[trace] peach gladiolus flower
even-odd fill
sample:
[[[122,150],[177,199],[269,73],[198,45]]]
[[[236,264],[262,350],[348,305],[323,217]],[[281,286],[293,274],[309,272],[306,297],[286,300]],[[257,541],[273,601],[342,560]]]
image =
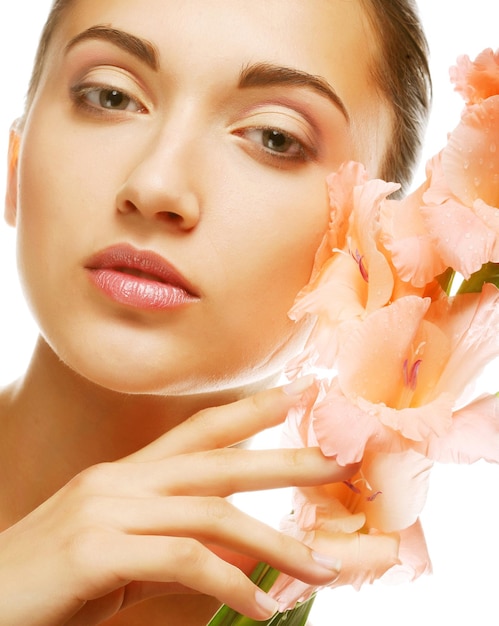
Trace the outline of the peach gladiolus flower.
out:
[[[337,346],[334,338],[335,330],[342,321],[357,317],[361,318],[389,302],[396,287],[394,275],[385,251],[380,243],[382,235],[379,217],[383,205],[390,194],[399,189],[400,185],[377,180],[368,180],[365,168],[358,163],[348,162],[327,178],[332,217],[329,228],[317,253],[311,280],[299,294],[289,314],[291,319],[298,320],[307,315],[317,316],[317,322],[305,349],[298,359],[289,365],[289,373],[307,363],[314,366],[331,367],[336,355]],[[317,344],[321,346],[320,354],[313,349]],[[338,225],[342,226],[337,234]]]
[[[456,91],[463,97],[467,104],[477,104],[490,97],[499,94],[499,52],[494,53],[492,49],[488,48],[481,52],[472,63],[467,54],[458,58],[456,66],[451,68],[450,73],[451,81],[454,83]]]
[[[316,438],[324,454],[337,457],[341,465],[360,461],[368,448],[391,453],[412,448],[434,460],[450,456],[473,459],[483,457],[499,462],[499,398],[491,396],[475,405],[475,421],[489,422],[489,426],[477,435],[479,440],[456,437],[455,432],[463,418],[461,412],[468,410],[463,394],[474,382],[488,362],[499,355],[499,291],[492,285],[486,285],[482,293],[461,295],[453,299],[430,303],[429,299],[405,297],[374,313],[362,322],[353,320],[342,325],[339,354],[337,359],[338,375],[314,407],[312,423]],[[495,433],[493,441],[482,432]]]
[[[421,211],[428,232],[444,263],[458,271],[466,278],[481,268],[487,262],[499,263],[499,126],[496,121],[499,116],[499,54],[486,49],[472,63],[468,57],[461,57],[452,74],[457,90],[465,97],[467,104],[460,123],[450,135],[447,146],[429,164],[428,168],[431,184],[423,197],[424,202]]]
[[[475,396],[472,387],[487,364],[499,357],[499,288],[486,282],[479,293],[462,293],[450,298],[445,291],[455,271],[467,278],[490,262],[499,264],[499,54],[487,49],[474,61],[462,56],[452,74],[454,83],[467,102],[459,126],[450,134],[447,146],[427,164],[426,181],[403,201],[389,198],[399,185],[369,179],[361,164],[347,163],[328,179],[332,223],[317,254],[311,281],[300,293],[289,315],[296,321],[308,315],[315,321],[304,352],[288,366],[292,377],[326,367],[329,377],[319,382],[286,417],[284,444],[293,447],[316,446],[343,465],[359,463],[356,475],[343,483],[296,490],[291,515],[283,522],[283,529],[319,552],[343,559],[341,574],[330,586],[349,584],[357,588],[376,579],[413,579],[432,569],[419,519],[425,501],[430,471],[434,461],[471,463],[481,458],[499,463],[499,396],[493,395]],[[310,597],[314,588],[281,574],[271,591],[284,610]]]
[[[383,228],[383,243],[385,247],[391,254],[391,261],[400,280],[410,284],[416,289],[424,288],[433,282],[436,277],[444,272],[448,267],[441,257],[428,231],[420,209],[423,204],[423,197],[431,183],[431,171],[427,170],[428,178],[423,185],[413,193],[402,200],[385,203],[381,216]]]
[[[335,587],[348,584],[358,589],[364,584],[386,576],[392,581],[410,580],[432,570],[418,516],[425,502],[431,463],[424,457],[412,451],[396,454],[367,454],[358,474],[345,483],[297,490],[294,499],[293,514],[283,522],[282,529],[319,552],[343,560],[340,575],[329,587]],[[306,600],[314,591],[313,587],[281,573],[270,593],[278,600],[283,608],[292,608],[297,602]]]
[[[478,294],[467,294],[435,301],[417,296],[403,297],[365,317],[343,322],[338,328],[337,376],[305,395],[302,406],[291,411],[286,422],[286,444],[296,447],[319,445],[325,456],[335,456],[340,464],[362,463],[356,475],[344,483],[296,490],[292,515],[285,520],[283,529],[319,552],[343,559],[341,574],[330,586],[349,584],[357,588],[378,578],[411,580],[432,569],[418,517],[426,499],[429,475],[434,460],[472,462],[480,458],[499,462],[499,397],[487,396],[467,404],[463,393],[492,358],[499,355],[499,289],[489,284]],[[309,598],[314,588],[281,574],[271,591],[283,610]],[[358,547],[352,558],[352,541]]]

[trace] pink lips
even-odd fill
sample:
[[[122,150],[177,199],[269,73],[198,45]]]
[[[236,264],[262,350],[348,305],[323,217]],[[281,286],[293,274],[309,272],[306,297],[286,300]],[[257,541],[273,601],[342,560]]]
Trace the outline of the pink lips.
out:
[[[94,255],[85,265],[91,280],[100,290],[117,303],[144,310],[158,310],[173,309],[199,300],[199,296],[183,276],[160,256],[150,251],[140,251],[127,244],[123,244],[110,247]]]

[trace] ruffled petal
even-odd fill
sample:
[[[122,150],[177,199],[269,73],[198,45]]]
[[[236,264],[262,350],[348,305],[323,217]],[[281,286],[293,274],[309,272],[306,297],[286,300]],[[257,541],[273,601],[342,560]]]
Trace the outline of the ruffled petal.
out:
[[[452,393],[458,398],[466,392],[469,387],[473,385],[488,363],[499,356],[499,291],[493,284],[484,284],[481,294],[462,294],[447,302],[441,301],[433,304],[428,315],[448,335],[451,346],[450,356],[446,366],[440,377],[434,381],[434,394],[437,395],[445,391]]]
[[[394,454],[375,454],[366,465],[363,472],[366,481],[377,496],[366,501],[363,508],[366,515],[366,524],[369,529],[376,529],[385,533],[393,532],[408,528],[415,523],[425,504],[428,490],[430,472],[433,463],[423,456],[411,450],[402,453]]]
[[[417,446],[418,450],[430,459],[440,462],[451,463],[473,463],[480,459],[485,459],[486,461],[499,463],[499,398],[493,394],[481,398],[455,413],[451,428],[448,433],[440,437],[434,436]]]
[[[349,584],[358,589],[365,583],[370,583],[379,578],[388,570],[399,562],[398,555],[399,536],[395,534],[391,535],[358,533],[350,534],[336,534],[318,531],[303,534],[301,540],[318,552],[341,560],[342,565],[339,577],[330,587],[335,587]],[[297,602],[301,602],[309,598],[315,592],[315,587],[281,573],[270,591],[270,595],[279,602],[281,610],[293,608]]]
[[[381,403],[393,407],[398,407],[400,391],[404,384],[404,363],[410,356],[417,338],[422,321],[430,305],[430,300],[413,296],[409,296],[396,301],[392,304],[376,311],[363,321],[353,320],[342,325],[338,361],[338,379],[342,390],[348,397],[355,398],[360,397],[374,404]]]
[[[481,52],[473,62],[470,59],[467,55],[460,56],[457,61],[457,65],[450,70],[451,81],[455,84],[456,91],[461,94],[468,104],[473,104],[499,93],[499,53],[495,53],[492,49],[488,48]]]
[[[327,456],[336,456],[339,464],[344,465],[359,462],[362,458],[368,441],[375,440],[381,447],[388,444],[387,436],[379,420],[358,407],[342,393],[337,381],[333,381],[326,397],[314,408],[313,417],[313,428],[322,451]]]
[[[360,273],[368,286],[365,307],[368,313],[383,306],[389,301],[393,291],[394,281],[392,270],[384,253],[378,247],[381,243],[381,232],[379,226],[381,208],[388,195],[397,190],[399,186],[379,180],[371,180],[360,187],[356,187],[354,196],[355,208],[351,216],[351,224],[349,240],[350,253],[356,261]]]
[[[471,200],[472,195],[460,189],[460,185],[464,185],[467,189],[470,185],[475,186],[476,181],[462,175],[468,166],[463,154],[468,148],[458,145],[457,140],[429,162],[426,170],[431,181],[423,196],[423,203],[419,209],[425,228],[437,254],[446,267],[451,267],[467,278],[473,273],[479,270],[484,263],[495,260],[499,254],[498,248],[499,218],[496,211],[479,199]],[[458,197],[451,189],[448,176],[455,184],[457,194],[461,191],[463,196],[469,195],[468,200]],[[446,164],[444,172],[444,156]]]
[[[353,533],[362,529],[367,521],[364,512],[353,512],[342,503],[339,498],[333,495],[333,490],[326,486],[302,488],[294,490],[293,507],[293,513],[288,519],[288,524],[293,523],[303,531],[309,531],[317,529],[335,533]],[[289,530],[289,526],[280,524],[282,530]],[[338,489],[338,494],[344,493],[343,489]]]
[[[400,538],[399,555],[400,563],[394,566],[383,575],[382,581],[392,584],[397,584],[411,582],[420,576],[432,573],[432,567],[422,527],[419,518],[412,526],[400,532]]]
[[[329,175],[326,180],[327,184],[331,211],[330,216],[329,239],[330,249],[344,247],[346,234],[348,228],[349,220],[354,204],[354,194],[357,187],[365,184],[368,180],[367,172],[364,166],[357,162],[351,161],[343,164],[338,171]]]
[[[320,532],[315,532],[313,546],[315,550],[323,554],[328,554],[341,560],[342,565],[339,577],[330,587],[335,587],[347,584],[353,585],[357,589],[366,583],[370,583],[379,578],[394,565],[400,562],[398,554],[399,538],[399,533],[385,534],[373,532],[368,534],[362,533],[357,533],[349,535],[336,535]]]
[[[499,128],[497,121],[499,114],[499,96],[494,96],[480,104],[470,107],[464,112],[461,122],[449,136],[448,143],[442,153],[442,163],[443,171],[451,192],[467,206],[472,206],[475,200],[480,199],[489,205],[495,207],[499,207]]]
[[[359,398],[359,405],[367,412],[374,417],[390,431],[398,434],[405,439],[405,447],[413,447],[416,442],[424,441],[429,437],[434,435],[439,436],[447,432],[452,425],[452,411],[454,403],[454,398],[451,394],[442,393],[432,401],[419,406],[399,409],[393,409],[382,404],[368,404]]]

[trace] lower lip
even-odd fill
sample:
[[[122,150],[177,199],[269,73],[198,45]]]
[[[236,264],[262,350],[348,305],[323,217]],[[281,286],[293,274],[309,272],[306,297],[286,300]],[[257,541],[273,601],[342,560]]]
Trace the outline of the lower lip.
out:
[[[180,287],[138,277],[109,269],[93,269],[89,274],[92,282],[111,299],[118,303],[134,308],[146,310],[161,310],[174,309],[198,300],[199,299]]]

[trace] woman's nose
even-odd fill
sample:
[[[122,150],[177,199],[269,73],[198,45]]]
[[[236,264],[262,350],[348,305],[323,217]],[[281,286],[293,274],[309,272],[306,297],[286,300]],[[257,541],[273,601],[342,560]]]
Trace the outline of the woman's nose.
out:
[[[179,133],[172,135],[166,132],[143,143],[124,183],[117,193],[117,209],[122,215],[139,214],[145,218],[156,221],[173,228],[185,231],[193,229],[199,221],[201,213],[198,182],[200,177],[195,164],[195,137],[183,136]]]

